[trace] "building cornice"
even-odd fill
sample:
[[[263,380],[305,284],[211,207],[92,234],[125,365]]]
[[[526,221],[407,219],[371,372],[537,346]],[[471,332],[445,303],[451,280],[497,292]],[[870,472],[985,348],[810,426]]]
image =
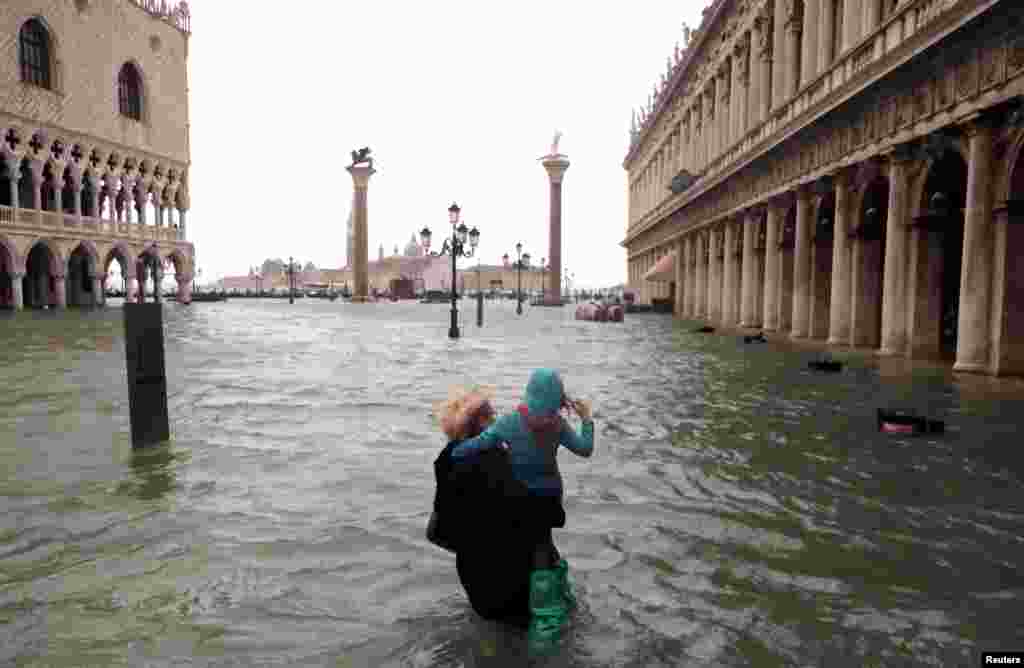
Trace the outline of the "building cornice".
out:
[[[654,208],[628,231],[620,246],[625,247],[669,218],[693,204],[828,114],[833,112],[913,59],[916,55],[935,46],[952,34],[1005,0],[962,0],[957,7],[948,9],[944,18],[919,30],[879,59],[873,61],[856,76],[797,114],[758,144],[746,151],[742,157],[716,172],[706,168],[698,175],[700,179],[694,189],[668,199]],[[774,110],[768,119],[753,128],[737,143],[741,143],[781,117],[807,90],[820,86],[822,81],[831,77],[836,65],[807,84],[780,109]],[[878,30],[865,37],[844,54],[843,59],[850,59],[870,45],[870,41],[885,33],[893,19],[887,23],[883,23]],[[907,3],[909,9],[923,4],[926,0]]]
[[[697,55],[702,49],[712,31],[711,29],[723,12],[729,0],[718,0],[710,6],[710,15],[698,28],[696,38],[687,48],[680,64],[675,70],[671,78],[655,103],[651,115],[638,133],[638,139],[632,143],[622,163],[623,168],[628,169],[629,164],[635,159],[659,122],[670,102],[676,95],[680,86],[689,73]]]

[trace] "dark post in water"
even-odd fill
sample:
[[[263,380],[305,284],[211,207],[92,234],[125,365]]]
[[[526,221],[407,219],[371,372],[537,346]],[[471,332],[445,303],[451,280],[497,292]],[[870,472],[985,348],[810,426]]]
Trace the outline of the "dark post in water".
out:
[[[167,441],[169,437],[169,427],[162,318],[162,305],[158,303],[124,303],[124,313],[127,374],[129,398],[132,448],[138,448]]]
[[[478,291],[477,296],[477,323],[478,327],[482,326],[483,322],[484,297],[482,292]]]

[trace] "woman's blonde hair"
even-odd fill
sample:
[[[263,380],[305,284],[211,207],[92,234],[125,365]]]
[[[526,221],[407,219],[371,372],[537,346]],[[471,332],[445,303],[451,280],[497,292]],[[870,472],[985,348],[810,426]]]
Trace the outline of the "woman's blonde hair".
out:
[[[494,395],[493,387],[485,386],[475,386],[469,389],[459,386],[450,388],[448,399],[435,404],[434,411],[435,417],[440,424],[442,430],[450,440],[462,440],[475,434],[468,433],[477,423],[476,419],[483,411],[488,411],[493,415],[494,411],[491,402]]]

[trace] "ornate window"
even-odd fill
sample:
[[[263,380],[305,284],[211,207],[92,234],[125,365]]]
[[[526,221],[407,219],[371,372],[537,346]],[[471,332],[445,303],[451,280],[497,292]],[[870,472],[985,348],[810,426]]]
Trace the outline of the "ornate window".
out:
[[[118,78],[118,88],[119,110],[122,115],[137,121],[142,121],[142,85],[140,73],[132,63],[127,63],[122,66]]]
[[[33,18],[28,21],[22,26],[19,36],[19,50],[22,81],[27,83],[51,90],[51,42],[49,32],[39,19]]]

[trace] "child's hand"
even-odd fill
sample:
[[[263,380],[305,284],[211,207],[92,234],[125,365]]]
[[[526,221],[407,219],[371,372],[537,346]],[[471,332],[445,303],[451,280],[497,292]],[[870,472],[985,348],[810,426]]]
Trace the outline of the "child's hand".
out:
[[[592,409],[590,404],[591,403],[585,400],[576,400],[574,403],[574,407],[578,415],[584,420],[592,420]]]

